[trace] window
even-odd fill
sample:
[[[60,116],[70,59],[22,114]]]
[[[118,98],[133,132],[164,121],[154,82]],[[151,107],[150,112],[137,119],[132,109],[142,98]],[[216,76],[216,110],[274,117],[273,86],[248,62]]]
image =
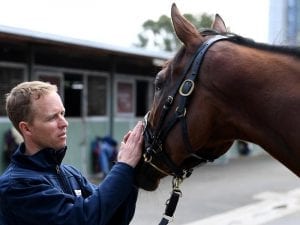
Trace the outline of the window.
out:
[[[137,80],[136,83],[136,94],[136,116],[138,117],[142,117],[148,112],[149,108],[149,87],[149,82],[147,81],[141,81]]]
[[[148,112],[150,108],[151,100],[153,99],[153,95],[152,80],[148,79],[132,79],[125,80],[124,78],[120,78],[116,83],[116,114],[119,116],[128,116],[143,117]]]
[[[133,83],[132,83],[120,81],[117,84],[117,113],[119,114],[128,115],[133,114],[134,107],[133,98],[134,94],[133,93]]]
[[[82,115],[82,103],[83,83],[83,76],[79,74],[68,73],[64,73],[64,103],[66,110],[66,116],[69,117],[81,117]]]
[[[88,116],[102,116],[107,114],[107,78],[105,77],[95,76],[91,76],[91,74],[88,78]]]
[[[23,68],[16,68],[1,66],[0,69],[0,112],[0,116],[5,116],[7,115],[5,109],[5,94],[10,92],[11,89],[18,84],[24,81],[24,75],[25,73]]]
[[[37,73],[38,79],[41,81],[48,82],[57,86],[58,90],[58,92],[62,98],[62,99],[64,98],[63,93],[64,95],[62,88],[62,82],[63,84],[62,78],[62,74],[60,73],[46,72],[42,72],[42,71]]]

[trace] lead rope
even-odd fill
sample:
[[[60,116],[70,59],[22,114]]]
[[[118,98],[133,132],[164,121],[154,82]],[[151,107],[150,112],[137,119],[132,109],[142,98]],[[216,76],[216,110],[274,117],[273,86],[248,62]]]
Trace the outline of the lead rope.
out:
[[[172,190],[170,198],[166,201],[166,205],[165,212],[159,224],[160,225],[167,225],[168,223],[173,221],[173,216],[176,209],[179,198],[182,196],[182,193],[179,188],[179,185],[182,183],[183,179],[179,177],[173,177],[172,186]]]

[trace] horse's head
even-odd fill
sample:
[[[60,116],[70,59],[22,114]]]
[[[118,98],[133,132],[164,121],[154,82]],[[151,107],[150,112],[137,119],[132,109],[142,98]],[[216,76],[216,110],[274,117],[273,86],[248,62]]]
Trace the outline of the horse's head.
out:
[[[176,34],[183,44],[182,48],[178,52],[174,58],[167,63],[157,75],[155,79],[155,93],[153,103],[149,112],[145,117],[145,148],[144,157],[137,168],[138,172],[137,179],[138,185],[146,190],[153,190],[157,188],[160,179],[167,175],[171,175],[182,178],[189,175],[191,168],[206,161],[211,161],[217,158],[228,150],[232,143],[232,140],[226,139],[226,134],[220,132],[223,122],[219,111],[205,85],[205,77],[209,75],[202,76],[201,65],[204,60],[204,56],[209,47],[216,42],[226,37],[217,35],[226,32],[225,24],[219,15],[216,16],[211,29],[207,29],[203,32],[199,32],[194,25],[193,25],[180,14],[175,4],[172,7],[171,17]]]

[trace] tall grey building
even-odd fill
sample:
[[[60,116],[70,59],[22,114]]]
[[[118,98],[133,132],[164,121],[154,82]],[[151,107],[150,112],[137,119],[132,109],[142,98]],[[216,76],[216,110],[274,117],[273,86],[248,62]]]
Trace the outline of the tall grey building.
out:
[[[294,45],[300,45],[300,0],[270,0],[269,31],[269,42],[273,44]]]

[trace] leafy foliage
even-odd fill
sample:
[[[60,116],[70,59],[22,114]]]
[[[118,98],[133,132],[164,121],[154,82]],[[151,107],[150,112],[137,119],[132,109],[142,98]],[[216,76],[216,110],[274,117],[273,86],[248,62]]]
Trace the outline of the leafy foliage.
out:
[[[161,15],[157,21],[152,20],[148,20],[143,23],[142,28],[143,26],[143,31],[138,34],[139,43],[133,44],[137,47],[146,48],[153,48],[158,49],[164,51],[172,52],[178,50],[181,44],[175,33],[172,25],[171,18],[165,15]],[[184,14],[183,16],[185,17],[198,28],[207,28],[211,26],[213,20],[211,16],[205,13],[197,17],[191,14]]]

